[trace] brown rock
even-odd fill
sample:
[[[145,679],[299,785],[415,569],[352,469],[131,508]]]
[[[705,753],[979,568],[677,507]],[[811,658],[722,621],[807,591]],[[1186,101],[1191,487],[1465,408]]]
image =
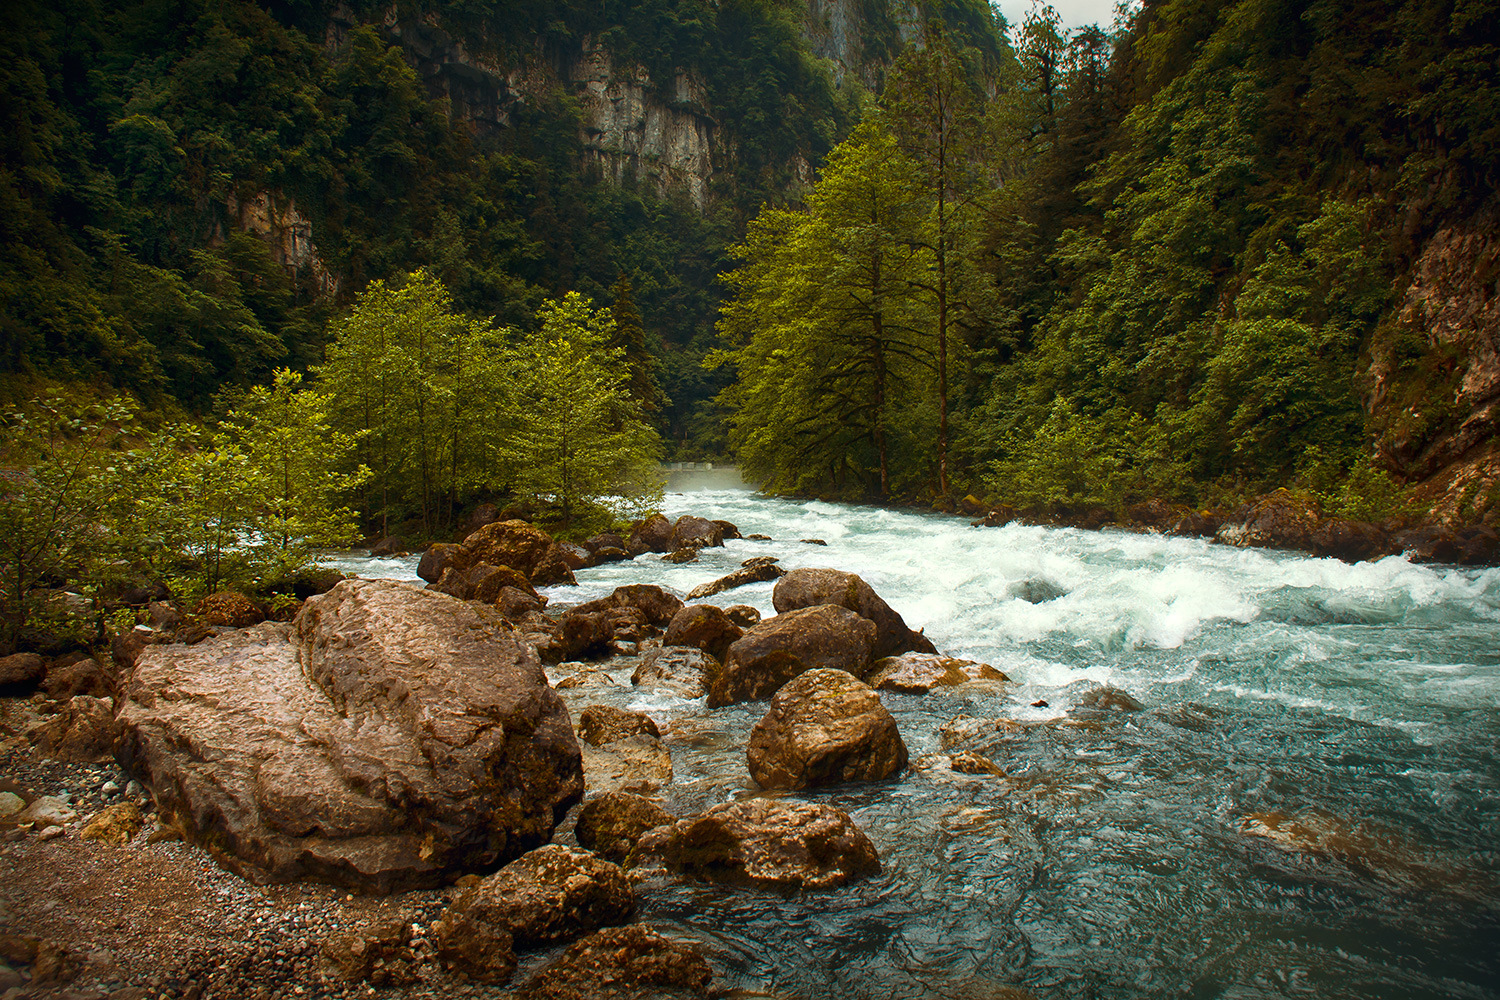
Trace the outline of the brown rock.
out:
[[[418,576],[424,580],[434,583],[442,579],[445,571],[451,568],[460,573],[465,572],[477,561],[474,554],[462,544],[440,542],[432,545],[424,552],[417,569]]]
[[[1009,681],[1005,674],[989,665],[968,660],[921,653],[906,653],[899,656],[880,659],[872,665],[868,681],[872,687],[906,693],[924,694],[938,686],[953,686],[976,680]]]
[[[736,540],[742,537],[738,528],[732,523],[725,520],[716,519],[712,522],[720,529],[723,540]]]
[[[642,834],[651,829],[672,823],[675,818],[655,802],[640,795],[622,791],[611,791],[592,799],[585,804],[578,815],[575,834],[579,844],[610,860],[623,863],[630,856]]]
[[[481,502],[474,507],[463,520],[458,530],[457,537],[464,538],[481,528],[489,524],[502,519],[500,510],[496,504],[488,502]]]
[[[744,629],[750,629],[761,622],[761,613],[753,607],[746,605],[735,605],[724,609],[727,617],[735,624]]]
[[[366,982],[379,987],[406,985],[416,982],[415,957],[410,948],[412,933],[410,925],[399,919],[385,919],[370,927],[331,935],[322,942],[319,953],[327,976],[346,982]]]
[[[91,819],[80,832],[81,839],[95,841],[116,846],[122,846],[130,842],[143,826],[143,818],[139,808],[133,801],[111,804]]]
[[[530,573],[530,578],[533,584],[543,586],[566,585],[577,585],[569,559],[560,546],[554,544],[549,548]]]
[[[371,545],[370,550],[371,557],[384,558],[403,554],[407,551],[406,540],[401,536],[395,535],[381,538]]]
[[[617,533],[605,532],[596,535],[584,540],[582,545],[597,557],[599,552],[604,549],[613,549],[624,550],[626,543]]]
[[[717,707],[736,702],[770,697],[788,680],[811,669],[830,667],[861,676],[869,665],[877,631],[875,624],[851,611],[835,605],[825,604],[782,613],[752,628],[730,646],[721,670],[708,679],[708,707]]]
[[[581,745],[586,787],[589,793],[596,794],[617,790],[640,793],[653,792],[671,783],[675,774],[670,755],[660,739],[645,733],[611,741],[598,747],[586,743]]]
[[[950,756],[950,767],[954,772],[970,774],[980,774],[994,776],[1003,776],[1003,770],[987,757],[971,751],[961,751]]]
[[[715,805],[704,812],[646,832],[638,843],[638,856],[654,857],[670,868],[714,881],[797,886],[810,889],[837,887],[850,880],[880,870],[875,846],[846,813],[826,805],[757,798]]]
[[[212,844],[230,864],[261,869],[274,880],[319,879],[373,891],[442,884],[459,872],[488,868],[548,840],[555,823],[582,792],[581,758],[566,708],[549,687],[534,653],[480,606],[393,582],[348,580],[324,596],[309,599],[292,627],[275,623],[224,635],[193,647],[155,646],[143,654],[127,686],[121,761],[151,787],[165,819],[180,825],[191,839]]]
[[[1278,491],[1251,504],[1243,506],[1223,522],[1215,536],[1217,542],[1238,547],[1260,547],[1311,551],[1312,537],[1318,526],[1318,516],[1310,506],[1285,490]]]
[[[440,956],[461,955],[473,950],[467,939],[503,941],[518,950],[542,947],[570,940],[595,929],[629,922],[635,907],[634,893],[622,869],[584,849],[548,844],[525,854],[463,892],[442,917],[434,934]]]
[[[1105,685],[1087,690],[1079,699],[1079,707],[1100,711],[1111,711],[1140,712],[1144,706],[1130,694],[1116,687]]]
[[[1389,553],[1393,546],[1389,534],[1373,523],[1335,519],[1329,519],[1319,523],[1312,533],[1310,541],[1311,551],[1318,556],[1338,558],[1350,562],[1378,558]]]
[[[535,600],[538,596],[530,581],[515,569],[505,566],[493,566],[482,562],[474,565],[467,571],[466,575],[469,586],[465,599],[475,600],[491,605],[498,601],[503,590],[509,588],[526,594]]]
[[[772,700],[769,710],[752,731],[746,757],[752,778],[765,789],[799,789],[857,781],[880,781],[898,774],[907,766],[908,753],[895,721],[874,690],[843,670],[823,669],[811,670],[784,684]]]
[[[56,700],[69,700],[77,694],[90,694],[94,697],[114,697],[114,680],[97,661],[87,657],[70,663],[59,660],[50,667],[42,684],[43,690]]]
[[[699,548],[695,546],[681,547],[661,557],[662,561],[679,565],[697,561],[699,557]]]
[[[555,689],[562,690],[593,686],[619,686],[607,670],[588,666],[580,663],[561,663],[559,669],[571,667],[580,668],[553,684]],[[586,752],[588,746],[584,745],[580,748]]]
[[[595,552],[594,556],[596,565],[602,565],[630,559],[631,555],[624,547],[602,547]]]
[[[574,610],[566,613],[559,619],[556,643],[558,659],[547,662],[582,659],[588,656],[609,656],[608,644],[614,637],[613,621],[608,612],[588,613],[581,614]]]
[[[742,636],[742,630],[730,621],[722,609],[712,605],[691,605],[684,607],[675,614],[667,628],[662,640],[664,646],[690,646],[703,650],[719,660],[723,659],[730,645]]]
[[[647,715],[607,705],[593,705],[584,709],[580,715],[577,727],[578,736],[590,745],[597,747],[621,739],[642,734],[657,738],[661,735],[658,725]]]
[[[676,549],[688,547],[692,548],[719,547],[723,545],[723,529],[716,522],[690,515],[682,515],[673,526],[669,548]]]
[[[498,566],[508,566],[534,580],[534,572],[553,546],[553,539],[544,531],[522,520],[513,519],[485,525],[466,538],[463,544],[473,555],[476,561]]]
[[[632,550],[666,552],[673,550],[672,537],[673,533],[672,524],[661,514],[653,514],[636,526],[625,546],[627,553],[638,554]]]
[[[37,683],[42,679],[46,670],[46,662],[40,655],[30,652],[22,652],[0,658],[0,685],[28,685]]]
[[[114,663],[125,673],[133,669],[139,657],[149,646],[169,641],[171,637],[167,632],[144,625],[138,625],[131,630],[111,636],[111,656]]]
[[[668,690],[683,698],[698,698],[706,694],[705,677],[709,672],[719,670],[719,662],[709,654],[695,647],[677,646],[662,646],[647,651],[632,676],[632,684]]]
[[[583,545],[571,542],[557,542],[556,547],[556,553],[569,568],[574,571],[591,567],[595,565],[595,560],[593,552]]]
[[[778,613],[825,604],[841,606],[873,622],[878,627],[874,653],[876,657],[892,656],[907,651],[931,653],[937,652],[925,637],[909,629],[901,616],[887,605],[861,577],[831,569],[803,568],[789,572],[778,581],[773,591],[773,605]]]
[[[201,600],[195,610],[208,626],[242,628],[253,626],[265,620],[265,613],[258,604],[244,595],[235,592],[225,591],[208,595]]]
[[[518,1000],[666,1000],[670,998],[708,997],[713,972],[695,948],[670,940],[639,924],[598,931],[572,945],[558,958],[544,968],[517,992]]]
[[[1188,511],[1175,520],[1170,529],[1171,535],[1212,538],[1216,535],[1223,523],[1223,519],[1217,515],[1207,511]]]
[[[58,760],[74,762],[105,762],[113,759],[115,742],[120,731],[116,721],[112,699],[80,695],[71,698],[57,715],[28,731],[28,738],[41,752]]]
[[[688,600],[696,600],[753,583],[776,580],[787,572],[773,563],[761,563],[741,568],[715,580],[695,587],[688,595]]]
[[[494,601],[495,608],[506,620],[519,621],[528,614],[536,613],[540,614],[544,605],[539,597],[533,593],[510,586],[503,586],[499,591]]]
[[[683,608],[683,602],[673,594],[656,585],[646,584],[634,584],[620,587],[614,591],[610,598],[616,605],[636,608],[643,612],[652,624],[661,627],[669,624],[678,611]]]

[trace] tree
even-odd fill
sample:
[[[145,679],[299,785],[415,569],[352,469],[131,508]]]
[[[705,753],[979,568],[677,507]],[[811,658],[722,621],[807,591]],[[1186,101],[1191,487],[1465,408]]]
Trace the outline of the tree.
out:
[[[922,196],[930,207],[926,228],[912,241],[929,256],[929,275],[912,282],[932,297],[934,309],[932,339],[936,359],[934,387],[938,421],[936,445],[937,490],[941,494],[949,493],[949,429],[951,329],[960,324],[978,325],[978,313],[961,292],[968,276],[966,255],[977,235],[974,207],[983,115],[974,79],[940,23],[931,22],[925,48],[907,47],[893,68],[880,104],[880,119],[896,138],[897,147],[917,165]]]
[[[626,386],[630,395],[646,416],[653,416],[659,412],[665,402],[656,374],[657,363],[647,346],[646,335],[634,298],[633,285],[629,276],[622,271],[612,289],[613,303],[610,308],[615,324],[615,330],[609,346],[619,351],[628,371]]]
[[[638,403],[629,396],[620,350],[609,346],[616,324],[608,309],[593,310],[590,300],[573,291],[559,301],[548,300],[538,314],[539,329],[522,336],[508,359],[515,389],[512,433],[505,447],[513,464],[515,487],[521,494],[556,503],[564,524],[571,523],[585,502],[634,506],[659,494],[659,484],[652,486],[661,448],[656,434],[643,420]]]
[[[922,254],[910,238],[925,222],[923,207],[909,196],[917,181],[916,166],[898,150],[892,136],[876,123],[863,123],[832,153],[825,173],[808,195],[802,213],[763,212],[738,250],[743,266],[725,277],[737,295],[725,311],[720,334],[737,349],[720,360],[734,360],[739,380],[724,400],[738,407],[733,438],[745,467],[775,490],[822,488],[847,494],[852,473],[859,492],[890,496],[893,477],[902,478],[907,468],[892,469],[892,428],[906,438],[922,436],[912,426],[915,401],[932,370],[933,356],[924,330],[929,318],[915,289]]]

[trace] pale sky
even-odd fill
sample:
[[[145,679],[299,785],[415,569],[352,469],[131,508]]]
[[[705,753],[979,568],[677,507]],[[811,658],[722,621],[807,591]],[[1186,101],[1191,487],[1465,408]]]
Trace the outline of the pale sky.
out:
[[[1063,28],[1074,28],[1088,24],[1096,24],[1107,30],[1113,20],[1116,0],[1052,0],[1051,5],[1060,13]],[[1031,5],[1030,0],[991,0],[991,4],[1003,14],[1012,34],[1023,23],[1024,17]]]

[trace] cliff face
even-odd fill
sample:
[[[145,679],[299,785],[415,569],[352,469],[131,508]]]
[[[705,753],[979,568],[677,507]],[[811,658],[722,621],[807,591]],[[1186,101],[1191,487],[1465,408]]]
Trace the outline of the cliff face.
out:
[[[1500,477],[1500,451],[1494,443],[1500,424],[1500,199],[1491,198],[1478,212],[1438,228],[1422,246],[1403,289],[1396,312],[1395,334],[1373,348],[1370,371],[1372,419],[1377,429],[1376,449],[1381,461],[1410,482],[1420,482],[1441,516],[1465,521],[1483,513],[1488,521],[1495,517],[1493,492]]]

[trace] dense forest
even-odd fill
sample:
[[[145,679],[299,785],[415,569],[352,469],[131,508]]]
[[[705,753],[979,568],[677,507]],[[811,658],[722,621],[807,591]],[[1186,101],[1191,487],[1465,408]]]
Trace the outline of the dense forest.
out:
[[[1378,518],[1441,498],[1460,519],[1491,513],[1494,402],[1500,395],[1494,316],[1500,10],[1492,1],[1160,0],[1124,10],[1115,25],[1067,31],[1044,5],[1013,26],[973,0],[812,5],[791,0],[324,3],[233,0],[24,1],[0,38],[1,390],[15,405],[49,398],[50,415],[12,417],[9,467],[51,452],[28,428],[109,425],[117,451],[162,434],[227,442],[256,392],[318,394],[310,413],[350,440],[332,462],[364,531],[403,522],[430,536],[449,530],[465,504],[490,495],[560,495],[523,459],[540,409],[601,392],[600,483],[656,458],[732,457],[769,489],[848,498],[932,501],[969,495],[1037,510],[1124,509],[1147,500],[1211,506],[1291,485],[1337,515]],[[594,346],[571,398],[546,388],[538,336],[563,351],[562,313]],[[412,294],[435,325],[361,326]],[[637,103],[624,154],[599,114]],[[663,127],[679,158],[642,151]],[[391,389],[372,411],[361,372]],[[130,420],[105,419],[106,400],[129,404]]]

